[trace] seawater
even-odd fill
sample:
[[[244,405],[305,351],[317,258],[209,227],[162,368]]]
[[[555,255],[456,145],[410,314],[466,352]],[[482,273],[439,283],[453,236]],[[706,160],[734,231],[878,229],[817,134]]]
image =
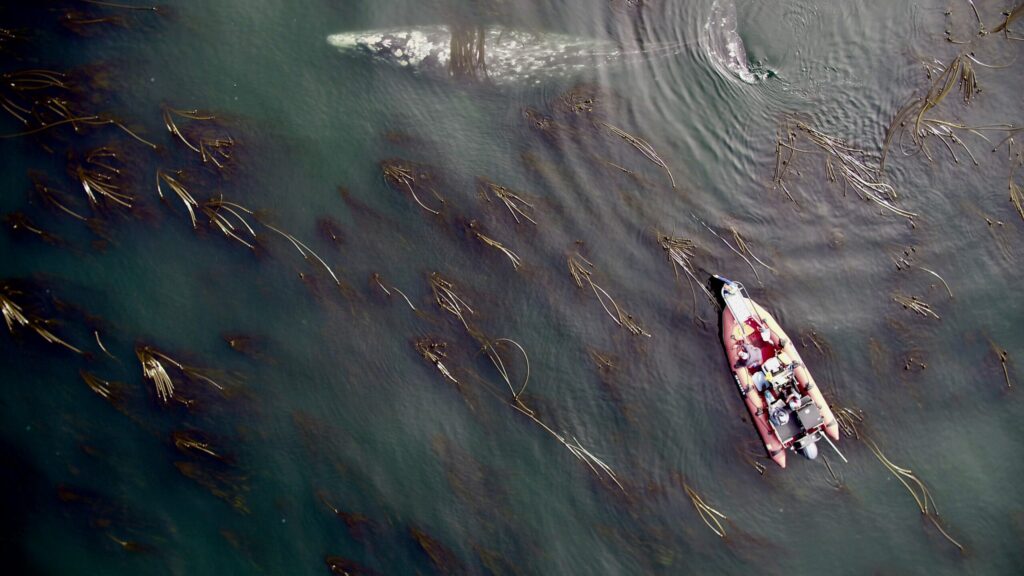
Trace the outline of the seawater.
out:
[[[153,152],[110,125],[77,135],[68,126],[2,142],[3,213],[21,212],[65,242],[54,246],[8,229],[0,236],[0,276],[30,291],[23,299],[36,314],[61,320],[52,331],[92,353],[85,359],[22,331],[1,337],[4,551],[16,574],[324,574],[339,557],[378,573],[669,574],[705,573],[1013,574],[1024,566],[1024,511],[1015,490],[1023,471],[1019,386],[1024,348],[1019,297],[1022,221],[1009,200],[1007,152],[968,134],[978,167],[960,150],[956,164],[935,140],[931,160],[895,149],[885,169],[903,207],[921,215],[912,224],[827,181],[823,157],[806,156],[789,182],[794,202],[772,184],[780,122],[792,114],[877,156],[891,117],[929,84],[925,62],[947,62],[967,43],[981,62],[1007,68],[975,67],[982,90],[968,107],[953,93],[941,110],[947,119],[978,125],[1021,122],[1020,43],[978,33],[974,12],[959,3],[715,1],[677,2],[271,2],[166,2],[156,14],[74,2],[3,8],[4,26],[28,31],[25,42],[4,47],[4,71],[37,68],[73,70],[83,78],[81,106],[111,113],[161,148]],[[860,439],[838,443],[849,463],[823,449],[834,471],[792,455],[785,471],[766,462],[723,357],[715,310],[673,273],[655,239],[658,231],[694,240],[696,272],[740,279],[803,347],[805,359],[832,403],[864,411],[861,433],[927,484],[945,529],[967,549],[963,555],[920,513],[912,497]],[[366,31],[455,25],[509,29],[650,53],[516,83],[453,79],[339,51],[327,38]],[[530,380],[523,399],[552,430],[577,441],[613,468],[625,491],[594,474],[558,441],[509,405],[507,387],[461,323],[436,307],[427,281],[434,270],[452,280],[473,311],[467,321],[488,337],[514,339],[530,354]],[[133,211],[107,210],[103,237],[31,197],[30,171],[89,209],[68,166],[103,144],[120,150]],[[261,227],[255,255],[202,223],[196,231],[178,198],[158,199],[156,170],[183,170],[199,202],[218,195],[259,211],[259,218],[304,242],[330,265],[345,289],[285,239]],[[226,170],[214,170],[165,130],[160,107],[209,111],[236,143]],[[133,351],[144,343],[213,373],[229,390],[181,380],[178,393],[194,405],[160,404]],[[383,180],[380,162],[394,157],[433,166],[444,216],[433,216]],[[652,336],[635,337],[614,324],[589,289],[576,288],[566,262],[577,251],[594,264],[594,280]],[[558,108],[567,92],[595,95],[598,118],[650,143],[676,180],[598,123]],[[516,223],[500,204],[480,197],[480,177],[517,191],[533,204],[536,224]],[[416,353],[415,340],[445,340],[457,387]],[[684,491],[687,484],[727,517],[723,540],[707,529]],[[731,242],[734,228],[769,267],[750,268],[699,220]],[[93,393],[78,376],[81,369],[122,385],[117,406]],[[471,236],[470,219],[523,258],[521,269]],[[173,433],[206,439],[224,460],[181,452]],[[900,293],[931,303],[941,319],[919,317],[892,301]],[[59,23],[68,11],[124,19],[72,29]],[[1010,3],[976,3],[990,30]],[[516,383],[526,368],[507,344],[503,350]],[[898,271],[895,261],[910,249],[915,268]],[[231,349],[224,339],[245,337],[247,355]],[[535,118],[556,119],[559,130],[537,130]],[[1009,351],[1007,388],[996,348]],[[370,279],[375,272],[393,290],[390,298]],[[4,115],[3,133],[18,132],[21,124]],[[922,268],[941,274],[955,297]]]

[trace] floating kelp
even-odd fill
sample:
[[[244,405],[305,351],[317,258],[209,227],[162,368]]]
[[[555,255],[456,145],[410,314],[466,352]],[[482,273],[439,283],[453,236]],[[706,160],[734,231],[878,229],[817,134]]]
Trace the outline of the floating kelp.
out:
[[[90,28],[100,25],[127,27],[127,22],[122,16],[114,15],[99,16],[76,11],[69,10],[63,14],[60,21],[67,28],[80,34],[84,34],[88,33]]]
[[[379,576],[380,573],[351,560],[339,556],[327,555],[325,558],[325,563],[330,573],[339,576]]]
[[[134,200],[133,196],[124,191],[124,187],[121,168],[117,164],[121,163],[118,153],[110,147],[101,147],[87,152],[84,158],[84,162],[72,164],[69,169],[80,184],[91,206],[95,208],[101,205],[101,199],[111,202],[116,206],[129,209],[133,206]]]
[[[916,248],[912,246],[902,250],[901,253],[890,256],[898,271],[914,269],[920,270],[931,275],[940,281],[951,299],[955,298],[952,291],[945,279],[936,272],[930,269],[917,265],[914,261],[916,254]]]
[[[614,357],[608,354],[595,350],[588,350],[588,354],[591,359],[599,371],[604,374],[608,374],[614,371],[616,368],[617,363]]]
[[[907,296],[900,294],[893,295],[893,300],[899,304],[904,308],[926,317],[930,316],[936,319],[940,319],[940,316],[932,310],[931,306],[916,296]]]
[[[977,137],[989,144],[994,144],[986,134],[1002,134],[1006,138],[992,146],[994,151],[1024,128],[1010,124],[972,125],[957,121],[948,120],[932,114],[956,88],[964,105],[970,104],[979,90],[974,65],[983,65],[970,53],[960,53],[947,64],[925,63],[929,78],[935,77],[923,96],[913,98],[898,111],[887,129],[880,162],[881,169],[894,144],[905,157],[921,153],[930,161],[936,159],[928,143],[936,138],[949,153],[953,162],[959,164],[958,149],[962,150],[976,167],[979,163],[967,142],[966,137]],[[908,132],[910,136],[910,144],[905,143]]]
[[[661,158],[650,144],[641,138],[630,134],[619,128],[605,122],[600,123],[615,135],[621,138],[630,144],[644,155],[650,161],[664,170],[667,174],[670,180],[672,188],[675,189],[676,185],[674,178],[666,162]]]
[[[206,457],[222,462],[226,460],[210,443],[201,433],[195,431],[185,430],[178,430],[171,433],[171,441],[175,448],[184,455]]]
[[[148,345],[138,345],[135,350],[137,356],[141,364],[144,378],[151,381],[154,385],[158,396],[162,402],[166,404],[168,400],[174,397],[175,389],[175,384],[167,370],[166,365],[176,369],[189,380],[201,381],[212,386],[218,390],[224,391],[224,387],[209,376],[206,370],[185,365],[164,353]]]
[[[550,107],[556,112],[566,115],[583,117],[604,116],[606,108],[606,100],[610,99],[605,87],[597,84],[583,83],[575,85],[555,98]]]
[[[610,295],[607,291],[593,281],[592,276],[595,271],[595,266],[578,252],[572,252],[567,259],[569,272],[577,286],[582,289],[589,286],[604,310],[617,325],[624,328],[634,335],[650,337],[651,335],[645,331],[633,316],[624,311]]]
[[[39,198],[45,205],[82,222],[86,222],[90,219],[70,207],[71,202],[64,192],[53,188],[46,185],[39,174],[30,172],[29,176],[33,183],[33,188],[34,196]]]
[[[449,369],[444,363],[447,359],[447,343],[430,337],[416,339],[414,346],[418,353],[426,360],[436,367],[445,378],[458,385],[459,381],[455,378]]]
[[[745,463],[749,465],[763,478],[768,469],[763,462],[769,460],[762,446],[756,443],[749,442],[744,444],[738,443],[734,444],[734,449],[737,454]]]
[[[997,33],[1002,32],[1006,38],[1014,40],[1024,40],[1024,37],[1018,36],[1011,36],[1009,28],[1010,25],[1024,14],[1024,2],[1020,3],[1010,11],[1004,12],[1004,20],[992,30],[992,33]]]
[[[198,203],[181,181],[183,171],[179,170],[173,172],[173,176],[169,173],[157,168],[156,175],[156,187],[158,194],[161,199],[165,198],[162,186],[165,182],[185,206],[190,218],[193,228],[197,227],[195,209],[199,207]]]
[[[68,75],[62,72],[43,69],[29,69],[5,73],[0,76],[3,80],[6,88],[18,92],[29,92],[54,88],[70,90]]]
[[[440,308],[456,317],[468,331],[470,328],[465,316],[466,313],[473,314],[475,313],[456,291],[455,285],[436,272],[432,272],[429,278],[430,287],[436,303]]]
[[[78,372],[82,379],[91,390],[105,400],[116,406],[121,403],[124,388],[123,384],[102,379],[94,374],[83,369]]]
[[[373,273],[370,280],[372,285],[379,287],[387,296],[391,296],[393,290],[402,296],[402,297],[413,311],[417,311],[417,309],[405,293],[396,287],[388,288],[385,284],[382,277],[379,273]]]
[[[246,215],[253,217],[255,212],[239,204],[224,200],[222,195],[217,198],[212,198],[203,204],[201,208],[202,212],[208,217],[210,224],[214,226],[227,237],[236,241],[250,249],[255,251],[256,232],[246,219]]]
[[[149,6],[141,5],[136,5],[114,2],[110,2],[102,0],[79,0],[85,3],[108,8],[114,8],[132,11],[146,11],[159,12],[161,7],[153,5]]]
[[[207,122],[215,120],[215,116],[195,110],[182,110],[163,105],[162,110],[163,120],[166,128],[171,134],[200,156],[204,163],[209,163],[220,169],[224,168],[224,163],[230,160],[234,144],[234,140],[229,136],[209,134],[209,130],[204,131],[201,135],[194,137],[195,143],[191,142],[183,133],[178,124],[178,120],[185,119],[197,122]]]
[[[245,496],[249,490],[246,477],[238,472],[231,459],[216,448],[204,433],[196,430],[174,430],[170,436],[171,443],[177,452],[190,460],[177,461],[173,463],[181,474],[205,488],[214,496],[228,503],[236,510],[244,514],[249,512]]]
[[[226,162],[232,158],[232,152],[235,142],[230,136],[225,138],[215,138],[201,139],[199,143],[201,159],[204,163],[208,162],[213,164],[219,169],[223,169]]]
[[[425,532],[415,527],[409,527],[409,534],[423,552],[429,559],[434,568],[443,574],[448,574],[463,573],[465,569],[463,562],[455,553],[442,543]]]
[[[80,35],[85,36],[94,35],[112,26],[127,28],[131,24],[125,14],[149,12],[155,14],[159,14],[167,11],[156,5],[138,5],[100,0],[79,0],[75,7],[65,10],[61,15],[60,21],[62,25]],[[87,7],[89,11],[84,11]]]
[[[537,223],[531,215],[535,206],[523,198],[520,194],[505,187],[497,184],[481,177],[478,181],[478,188],[480,196],[489,203],[491,202],[491,194],[501,201],[515,220],[517,224],[521,223],[520,217],[535,225]]]
[[[34,332],[46,342],[59,345],[78,354],[85,354],[82,350],[61,339],[51,332],[48,328],[54,321],[28,315],[14,299],[25,294],[9,284],[4,282],[0,282],[0,313],[3,317],[10,333],[14,334],[16,328],[26,328]]]
[[[179,461],[174,463],[175,468],[183,475],[206,489],[214,496],[224,501],[237,511],[248,515],[249,511],[245,496],[249,489],[245,482],[246,478],[231,472],[209,468],[195,462]]]
[[[440,215],[440,210],[429,207],[423,202],[415,191],[428,192],[432,195],[444,206],[445,201],[436,190],[436,178],[429,167],[418,165],[400,159],[390,159],[381,162],[381,167],[385,181],[392,187],[401,191],[408,191],[418,206],[433,214]]]
[[[340,224],[334,218],[324,216],[317,219],[317,228],[323,238],[329,241],[339,248],[346,243],[346,236]]]
[[[367,538],[369,532],[378,530],[379,527],[365,515],[357,513],[343,511],[333,504],[326,494],[322,491],[317,491],[317,496],[324,505],[338,518],[344,522],[351,536],[356,540],[362,543]]]
[[[197,110],[180,110],[166,106],[164,106],[162,110],[163,119],[165,126],[169,132],[183,143],[194,152],[199,153],[200,149],[194,145],[183,135],[176,122],[175,118],[183,118],[193,120],[211,120],[215,118],[212,115],[202,114]]]
[[[600,479],[607,478],[617,486],[624,493],[625,489],[618,479],[615,473],[606,463],[584,447],[576,437],[568,437],[558,433],[546,424],[530,409],[525,406],[521,401],[518,400],[514,403],[510,404],[513,408],[527,417],[562,444],[578,460],[586,465],[596,477]]]
[[[816,329],[812,327],[808,330],[800,333],[799,336],[801,347],[806,348],[810,345],[815,349],[820,356],[825,357],[831,357],[833,354],[833,349],[829,343],[818,333]]]
[[[904,361],[904,371],[922,371],[927,368],[927,364],[917,358],[913,355],[907,355]]]
[[[858,439],[861,437],[858,425],[863,423],[865,419],[863,410],[839,406],[833,406],[832,410],[840,429],[847,438]]]
[[[263,360],[266,356],[267,341],[261,337],[238,333],[225,333],[221,337],[227,345],[234,351],[254,360]]]
[[[610,122],[599,102],[608,96],[599,93],[599,88],[588,85],[577,85],[550,104],[551,114],[531,108],[524,108],[522,113],[528,125],[539,132],[552,146],[561,146],[569,142],[573,142],[585,147],[596,145],[604,145],[607,135],[611,135],[628,143],[653,164],[665,171],[673,189],[677,188],[674,177],[669,167],[649,142],[614,125]],[[629,169],[596,154],[588,154],[590,158],[631,176],[639,182],[647,182]]]
[[[912,377],[927,369],[927,360],[929,353],[919,341],[922,332],[920,328],[909,326],[896,317],[890,316],[885,319],[889,327],[896,336],[895,341],[884,345],[872,340],[870,351],[872,364],[876,371],[885,378],[896,376],[905,381],[910,381]],[[917,312],[922,315],[931,316]]]
[[[750,259],[748,259],[746,254],[738,248],[733,246],[727,239],[722,236],[704,221],[691,212],[691,216],[713,235],[720,240],[734,253],[741,257],[750,268],[754,274],[756,279],[760,282],[759,274]],[[759,261],[757,261],[770,270],[774,270]]]
[[[607,478],[624,490],[611,468],[587,449],[574,437],[570,438],[557,432],[545,423],[524,402],[521,396],[529,380],[530,375],[529,358],[525,350],[519,343],[507,338],[491,339],[469,324],[466,315],[475,313],[456,291],[454,285],[434,271],[429,280],[436,304],[443,310],[453,315],[462,323],[468,334],[475,339],[497,370],[511,393],[510,406],[531,420],[567,448],[577,459],[586,464],[598,478]],[[512,384],[507,364],[501,355],[499,345],[509,344],[517,348],[523,355],[526,372],[522,383],[517,387]],[[442,370],[437,363],[445,358],[437,353],[437,346],[432,346],[430,340],[416,345],[422,356]],[[501,397],[501,394],[491,389],[495,396]],[[449,378],[454,382],[459,383],[453,378]]]
[[[183,171],[177,171],[173,175],[158,168],[156,175],[157,194],[164,200],[163,184],[167,185],[184,204],[189,215],[193,228],[199,228],[195,213],[198,208],[209,219],[209,223],[227,237],[252,250],[256,249],[257,234],[253,225],[249,222],[250,218],[289,241],[306,261],[313,260],[326,270],[336,284],[342,286],[341,282],[330,266],[314,250],[290,233],[257,218],[257,212],[236,202],[224,200],[223,195],[211,199],[200,205],[190,191],[186,188],[181,179]]]
[[[922,515],[931,521],[933,525],[937,528],[944,538],[957,547],[961,554],[965,552],[964,547],[958,542],[945,530],[940,522],[938,512],[933,499],[927,487],[911,470],[897,466],[888,459],[873,440],[866,437],[865,441],[871,450],[882,464],[899,480],[913,497]]]
[[[535,129],[550,140],[555,141],[564,136],[567,137],[573,133],[570,128],[559,123],[551,116],[532,108],[524,108],[523,115],[528,125]]]
[[[311,258],[321,265],[328,273],[339,287],[343,285],[339,279],[328,264],[317,254],[305,244],[289,233],[264,222],[263,223],[264,226],[285,238],[295,247],[306,261],[309,261]]]
[[[942,284],[946,290],[949,295],[950,299],[953,299],[954,297],[953,293],[945,279],[940,275],[936,272],[930,269],[918,266],[916,268],[930,274],[939,280]]]
[[[70,86],[64,73],[47,70],[25,70],[4,74],[0,83],[0,106],[24,125],[26,130],[17,133],[0,135],[0,139],[4,139],[32,135],[60,126],[71,125],[75,133],[81,133],[85,127],[114,125],[137,141],[155,149],[156,145],[144,139],[125,125],[108,114],[91,112],[80,109],[71,99]],[[34,98],[25,98],[30,95]]]
[[[681,237],[675,237],[656,232],[656,236],[658,243],[665,252],[668,259],[677,278],[680,269],[684,272],[693,300],[694,314],[696,319],[703,322],[698,311],[696,292],[693,285],[699,286],[704,294],[712,304],[716,305],[717,301],[702,281],[697,277],[693,262],[695,255],[696,245],[692,240]]]
[[[35,237],[50,245],[59,245],[63,243],[59,237],[44,230],[37,225],[26,215],[20,212],[15,212],[6,215],[4,219],[9,228],[16,233],[24,233]]]
[[[521,344],[508,338],[491,339],[477,330],[470,330],[471,334],[481,347],[481,351],[486,354],[508,387],[512,395],[512,401],[525,408],[520,401],[520,397],[528,385],[530,377],[530,364],[528,354]],[[525,365],[525,374],[521,383],[517,386],[513,385],[505,362],[502,358],[500,351],[504,345],[510,345],[516,348],[522,355]]]
[[[787,180],[794,162],[799,154],[824,155],[826,178],[831,183],[842,183],[844,191],[851,188],[864,200],[870,201],[895,214],[912,220],[917,214],[895,206],[898,196],[895,188],[884,180],[883,170],[885,155],[877,162],[863,150],[852,146],[842,139],[819,130],[795,116],[787,116],[782,122],[779,129],[779,137],[776,142],[776,161],[773,181],[776,188],[782,189],[791,200],[796,202],[787,184]],[[811,144],[813,148],[802,148],[804,143]]]
[[[990,344],[994,352],[1000,363],[1006,384],[1007,389],[1012,388],[1008,367],[1009,357],[1009,352],[995,343],[996,342],[990,340]]]
[[[739,252],[744,255],[748,256],[756,262],[771,272],[776,272],[773,268],[767,264],[752,252],[747,241],[734,226],[730,228],[730,232]]]
[[[135,553],[152,551],[151,547],[136,541],[122,539],[111,534],[107,534],[108,538],[118,545],[123,551]]]
[[[699,494],[687,484],[684,484],[684,488],[693,505],[698,512],[702,520],[715,534],[722,538],[726,537],[725,530],[720,520],[727,520],[726,516],[714,508],[707,504]]]
[[[476,220],[472,220],[465,225],[469,234],[486,246],[494,249],[498,251],[508,258],[512,265],[514,270],[518,270],[522,263],[520,256],[504,245],[500,242],[484,234],[482,227]]]
[[[842,491],[849,491],[845,486],[843,477],[841,473],[837,473],[825,455],[821,454],[821,460],[829,474],[825,478],[826,483],[837,490]]]
[[[27,127],[33,126],[33,120],[40,120],[39,112],[35,110],[37,105],[41,106],[55,93],[65,93],[71,90],[69,76],[59,71],[40,69],[30,69],[3,73],[0,77],[0,106],[15,119]],[[50,97],[40,91],[50,91]],[[62,106],[61,101],[57,99],[57,106]]]
[[[1017,183],[1015,178],[1017,170],[1024,166],[1024,159],[1020,147],[1014,148],[1014,140],[1011,138],[1008,144],[1008,152],[1011,158],[1011,164],[1008,177],[1008,188],[1010,201],[1023,220],[1024,218],[1024,192],[1021,185]]]

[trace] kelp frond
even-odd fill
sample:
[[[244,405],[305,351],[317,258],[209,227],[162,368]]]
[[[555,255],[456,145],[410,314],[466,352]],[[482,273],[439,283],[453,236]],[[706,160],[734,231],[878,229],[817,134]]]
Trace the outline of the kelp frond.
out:
[[[174,176],[158,168],[156,175],[156,185],[158,194],[160,198],[164,198],[162,183],[166,183],[179,198],[185,206],[188,212],[193,228],[197,228],[195,209],[199,207],[199,204],[183,184],[178,179],[181,175],[182,171],[176,171]]]
[[[537,223],[531,215],[534,205],[527,201],[519,194],[505,187],[485,179],[480,178],[478,182],[478,187],[480,194],[487,202],[491,202],[490,194],[492,194],[502,202],[513,217],[517,224],[521,223],[520,217],[535,225]]]
[[[604,310],[617,325],[624,328],[634,335],[650,337],[651,335],[647,333],[633,316],[624,311],[605,289],[594,282],[592,276],[595,270],[593,263],[577,252],[569,255],[567,259],[569,272],[579,289],[589,286]]]
[[[71,351],[81,355],[83,351],[55,335],[45,326],[52,321],[28,316],[23,309],[13,298],[22,293],[4,284],[0,284],[0,313],[3,317],[9,331],[14,334],[16,328],[26,328],[34,332],[46,342],[59,345]]]
[[[135,352],[141,364],[144,378],[152,382],[161,401],[165,403],[174,396],[175,384],[167,370],[167,366],[174,368],[190,379],[204,382],[221,391],[225,390],[223,386],[206,374],[204,370],[185,365],[166,354],[148,345],[141,345],[136,347]]]
[[[469,324],[465,317],[465,313],[474,314],[473,310],[463,299],[457,292],[454,284],[440,275],[438,272],[432,272],[429,278],[429,283],[436,303],[442,310],[446,311],[454,316],[469,330]]]

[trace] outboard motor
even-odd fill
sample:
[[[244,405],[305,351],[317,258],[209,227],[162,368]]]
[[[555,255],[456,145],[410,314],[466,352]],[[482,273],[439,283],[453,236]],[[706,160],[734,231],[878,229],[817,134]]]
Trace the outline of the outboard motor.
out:
[[[816,442],[805,445],[801,451],[804,456],[810,460],[816,459],[818,452]]]

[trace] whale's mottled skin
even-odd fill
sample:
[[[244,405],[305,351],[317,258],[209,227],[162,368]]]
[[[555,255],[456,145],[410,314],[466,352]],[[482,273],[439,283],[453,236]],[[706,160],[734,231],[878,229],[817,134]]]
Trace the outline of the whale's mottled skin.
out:
[[[543,78],[602,65],[625,56],[666,52],[662,49],[629,52],[621,49],[612,42],[588,40],[559,34],[535,33],[498,27],[482,30],[484,62],[481,70],[486,78],[497,83],[531,81],[539,82]],[[407,29],[392,29],[333,34],[327,39],[330,44],[345,52],[366,54],[401,67],[407,67],[422,72],[447,75],[451,73],[449,64],[452,34],[447,26],[440,25]]]

